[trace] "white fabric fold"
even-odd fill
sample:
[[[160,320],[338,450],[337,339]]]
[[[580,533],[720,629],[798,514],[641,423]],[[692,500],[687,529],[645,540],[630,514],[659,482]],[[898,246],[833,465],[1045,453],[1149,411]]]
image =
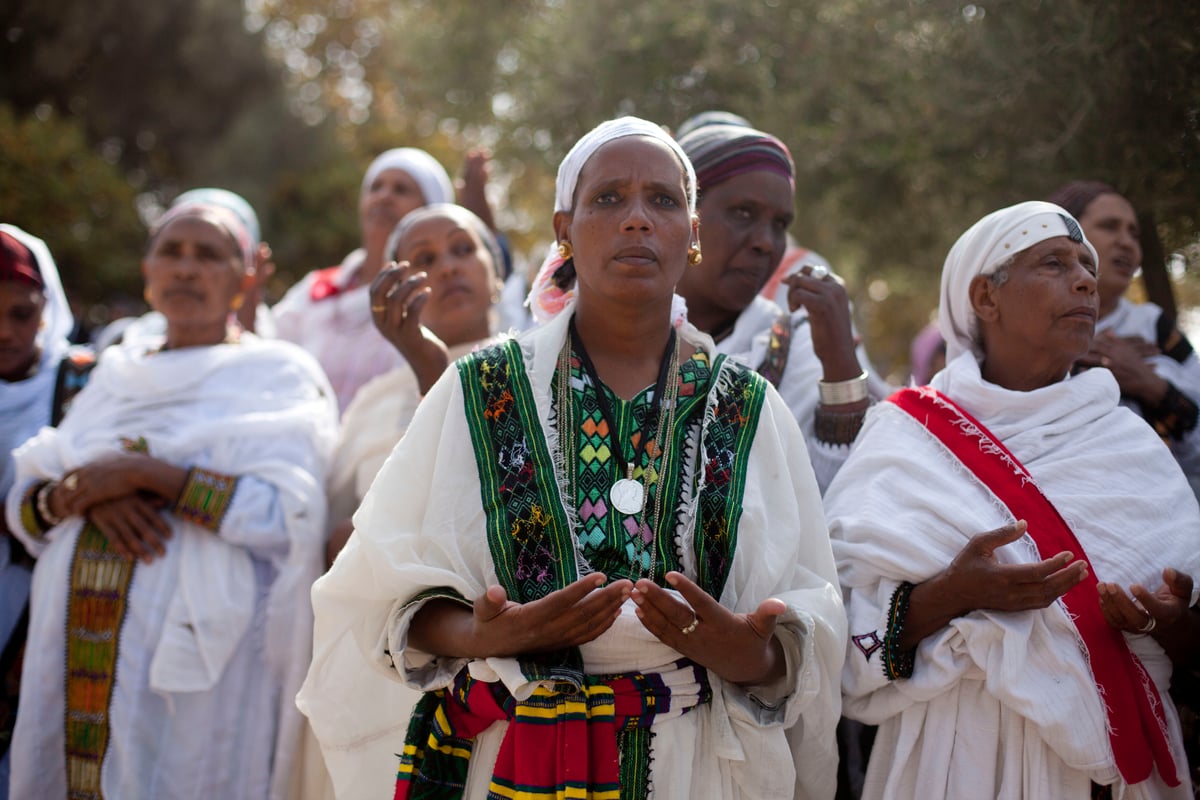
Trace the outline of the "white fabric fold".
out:
[[[150,689],[163,693],[204,691],[212,688],[220,678],[253,619],[255,598],[254,574],[249,555],[244,550],[224,543],[210,533],[187,526],[181,533],[181,558],[178,589],[171,600],[160,639],[150,663]]]

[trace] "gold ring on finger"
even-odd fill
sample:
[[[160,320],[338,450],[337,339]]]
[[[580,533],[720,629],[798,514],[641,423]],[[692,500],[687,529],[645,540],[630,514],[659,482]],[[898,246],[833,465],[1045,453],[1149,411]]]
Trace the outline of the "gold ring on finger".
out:
[[[694,614],[691,623],[680,629],[683,635],[689,635],[695,631],[699,622],[698,618]]]
[[[373,305],[369,308],[373,312],[382,312],[386,311],[386,305]]]
[[[63,485],[66,490],[73,493],[78,487],[78,479],[76,473],[70,473],[63,481]]]

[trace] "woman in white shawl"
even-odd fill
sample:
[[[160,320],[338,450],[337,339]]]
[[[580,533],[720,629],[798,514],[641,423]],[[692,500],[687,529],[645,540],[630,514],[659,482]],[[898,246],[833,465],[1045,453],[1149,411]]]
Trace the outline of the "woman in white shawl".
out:
[[[17,797],[285,798],[301,729],[291,701],[308,662],[308,588],[319,571],[324,519],[323,478],[337,423],[332,391],[313,359],[294,346],[241,333],[230,321],[252,262],[249,235],[234,213],[217,206],[199,204],[174,207],[153,231],[143,265],[148,301],[167,318],[166,336],[156,341],[140,339],[109,349],[58,429],[44,430],[15,453],[17,477],[7,499],[8,523],[38,560],[33,581],[29,638],[13,752],[12,792]]]
[[[634,798],[832,797],[836,764],[837,676],[844,650],[844,623],[816,487],[799,432],[778,395],[755,373],[713,352],[712,341],[688,325],[671,325],[672,290],[696,242],[693,170],[678,146],[653,123],[627,117],[600,125],[576,144],[559,168],[554,225],[560,248],[548,271],[559,291],[556,320],[459,361],[431,390],[355,516],[355,535],[313,592],[317,616],[313,666],[299,699],[327,753],[362,753],[379,714],[351,670],[373,669],[428,693],[415,710],[400,765],[397,797],[434,785],[448,797],[480,798],[521,785],[528,791]],[[394,764],[360,761],[359,771],[396,769]],[[431,714],[450,723],[431,731]]]
[[[390,233],[406,214],[426,204],[454,202],[454,186],[444,168],[429,154],[417,148],[393,148],[377,156],[367,168],[359,191],[358,214],[362,246],[349,253],[339,265],[310,272],[272,308],[278,337],[298,344],[315,356],[326,372],[336,392],[340,411],[344,411],[360,387],[371,379],[403,364],[403,357],[374,328],[368,295],[370,284],[389,262],[384,253]]]
[[[1049,198],[1076,216],[1086,236],[1096,248],[1101,268],[1099,287],[1100,315],[1092,348],[1079,362],[1080,366],[1106,368],[1112,372],[1121,390],[1122,402],[1151,424],[1171,449],[1199,496],[1200,490],[1200,359],[1174,318],[1153,302],[1135,303],[1124,296],[1143,262],[1138,217],[1131,203],[1112,186],[1096,181],[1074,181],[1059,188]]]
[[[410,423],[420,401],[453,360],[469,353],[495,334],[497,302],[502,286],[497,270],[503,257],[498,242],[482,219],[464,207],[451,204],[432,204],[410,213],[393,231],[386,253],[395,263],[376,278],[371,288],[371,311],[378,329],[406,359],[406,364],[370,381],[359,392],[344,414],[328,487],[332,533],[327,548],[327,559],[330,564],[352,530],[349,517],[358,507],[382,465]]]
[[[1177,720],[1165,695],[1171,667],[1165,651],[1194,598],[1190,576],[1200,569],[1200,510],[1175,462],[1148,426],[1118,403],[1118,386],[1106,369],[1069,377],[1072,364],[1090,345],[1098,308],[1096,255],[1072,217],[1052,203],[1029,202],[996,211],[965,232],[946,257],[938,322],[947,344],[947,365],[926,388],[905,390],[871,412],[854,451],[826,494],[826,510],[848,609],[851,639],[844,674],[845,714],[878,727],[863,798],[1143,798],[1190,797]]]

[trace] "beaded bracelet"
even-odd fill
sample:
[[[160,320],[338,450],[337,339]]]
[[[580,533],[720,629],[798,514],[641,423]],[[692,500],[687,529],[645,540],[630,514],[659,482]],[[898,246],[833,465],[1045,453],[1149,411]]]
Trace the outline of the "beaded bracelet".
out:
[[[1162,438],[1167,439],[1181,440],[1185,435],[1196,427],[1200,413],[1197,405],[1175,387],[1169,384],[1167,392],[1158,406],[1145,415]]]
[[[900,642],[902,637],[904,624],[909,608],[910,597],[915,585],[906,581],[900,583],[892,594],[888,616],[888,625],[884,640],[882,663],[885,678],[890,681],[911,677],[914,671],[916,648],[902,649]]]
[[[186,482],[173,507],[174,513],[181,518],[215,532],[219,530],[222,521],[231,501],[239,478],[197,467],[189,469]]]
[[[41,536],[55,525],[44,519],[38,507],[41,491],[51,483],[47,482],[32,483],[25,491],[20,502],[20,520],[25,531],[33,536]]]
[[[851,444],[857,436],[865,419],[866,409],[850,412],[831,412],[818,405],[814,417],[814,431],[819,441],[829,444],[842,445]]]
[[[46,522],[46,528],[51,528],[56,526],[62,522],[62,517],[56,516],[50,508],[49,497],[55,485],[52,481],[46,481],[37,490],[35,496],[35,504],[38,515],[45,524]]]

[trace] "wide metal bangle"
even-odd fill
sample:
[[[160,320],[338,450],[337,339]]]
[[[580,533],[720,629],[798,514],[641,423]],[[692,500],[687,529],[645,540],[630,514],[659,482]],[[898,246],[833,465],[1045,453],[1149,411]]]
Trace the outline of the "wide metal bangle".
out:
[[[845,381],[835,382],[818,381],[819,399],[821,404],[831,406],[849,404],[868,399],[867,374],[864,370],[859,376]]]

